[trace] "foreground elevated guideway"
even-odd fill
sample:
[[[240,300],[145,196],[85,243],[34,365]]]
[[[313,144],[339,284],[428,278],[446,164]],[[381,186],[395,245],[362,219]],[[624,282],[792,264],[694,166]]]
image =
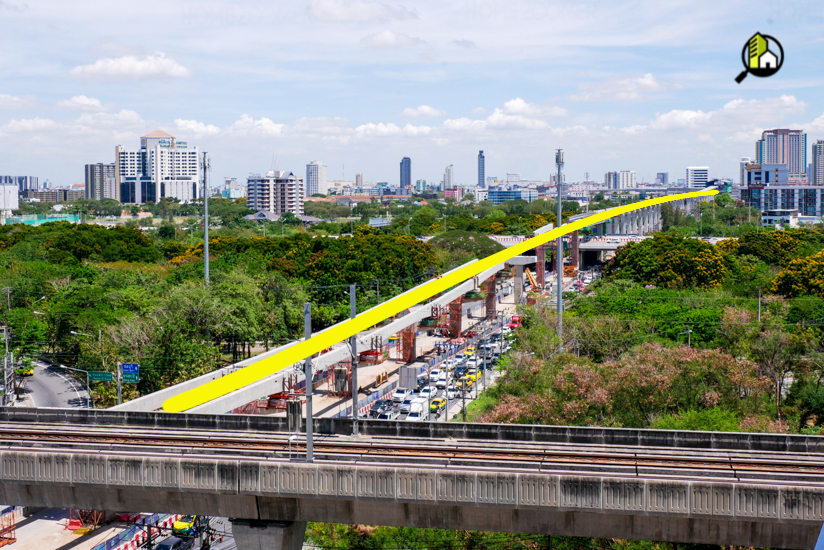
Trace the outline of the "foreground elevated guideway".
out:
[[[239,549],[300,548],[305,521],[317,521],[640,539],[783,548],[813,548],[824,520],[824,441],[818,437],[763,434],[744,434],[510,425],[361,421],[361,436],[351,437],[351,420],[315,419],[315,463],[305,463],[301,441],[291,441],[282,418],[70,410],[19,409],[0,411],[0,500],[26,505],[111,510],[144,510],[237,517],[234,528]]]

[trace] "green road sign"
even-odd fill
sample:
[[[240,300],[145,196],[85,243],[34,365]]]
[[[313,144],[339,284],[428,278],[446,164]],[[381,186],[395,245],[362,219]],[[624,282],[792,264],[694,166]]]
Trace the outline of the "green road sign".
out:
[[[139,374],[133,373],[123,373],[122,376],[122,381],[125,383],[138,383],[139,381]]]
[[[113,382],[114,378],[112,373],[103,371],[89,371],[89,380],[99,382]]]

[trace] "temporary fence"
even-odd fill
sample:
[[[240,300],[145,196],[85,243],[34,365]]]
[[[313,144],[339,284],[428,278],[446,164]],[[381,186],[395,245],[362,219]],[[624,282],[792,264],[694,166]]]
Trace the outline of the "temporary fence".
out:
[[[124,531],[110,538],[94,547],[93,550],[133,550],[142,547],[148,537],[146,526],[153,528],[157,527],[170,528],[182,516],[163,514],[165,515],[153,514],[153,515],[141,518],[135,521],[135,525]]]

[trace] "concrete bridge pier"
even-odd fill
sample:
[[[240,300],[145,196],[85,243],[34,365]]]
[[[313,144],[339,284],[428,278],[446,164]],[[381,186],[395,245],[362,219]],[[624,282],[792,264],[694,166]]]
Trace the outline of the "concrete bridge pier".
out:
[[[520,304],[522,298],[524,283],[524,265],[515,265],[514,290],[514,304]]]
[[[301,550],[303,546],[307,521],[273,521],[233,519],[232,525],[233,536],[238,550]]]

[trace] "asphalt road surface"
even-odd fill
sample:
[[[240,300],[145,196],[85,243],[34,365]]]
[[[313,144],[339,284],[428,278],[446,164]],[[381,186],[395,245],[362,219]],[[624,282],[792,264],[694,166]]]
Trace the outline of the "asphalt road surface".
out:
[[[34,375],[23,378],[18,405],[22,406],[60,408],[89,408],[89,395],[84,384],[71,376],[68,371],[55,366],[48,366],[43,363],[35,362]]]

